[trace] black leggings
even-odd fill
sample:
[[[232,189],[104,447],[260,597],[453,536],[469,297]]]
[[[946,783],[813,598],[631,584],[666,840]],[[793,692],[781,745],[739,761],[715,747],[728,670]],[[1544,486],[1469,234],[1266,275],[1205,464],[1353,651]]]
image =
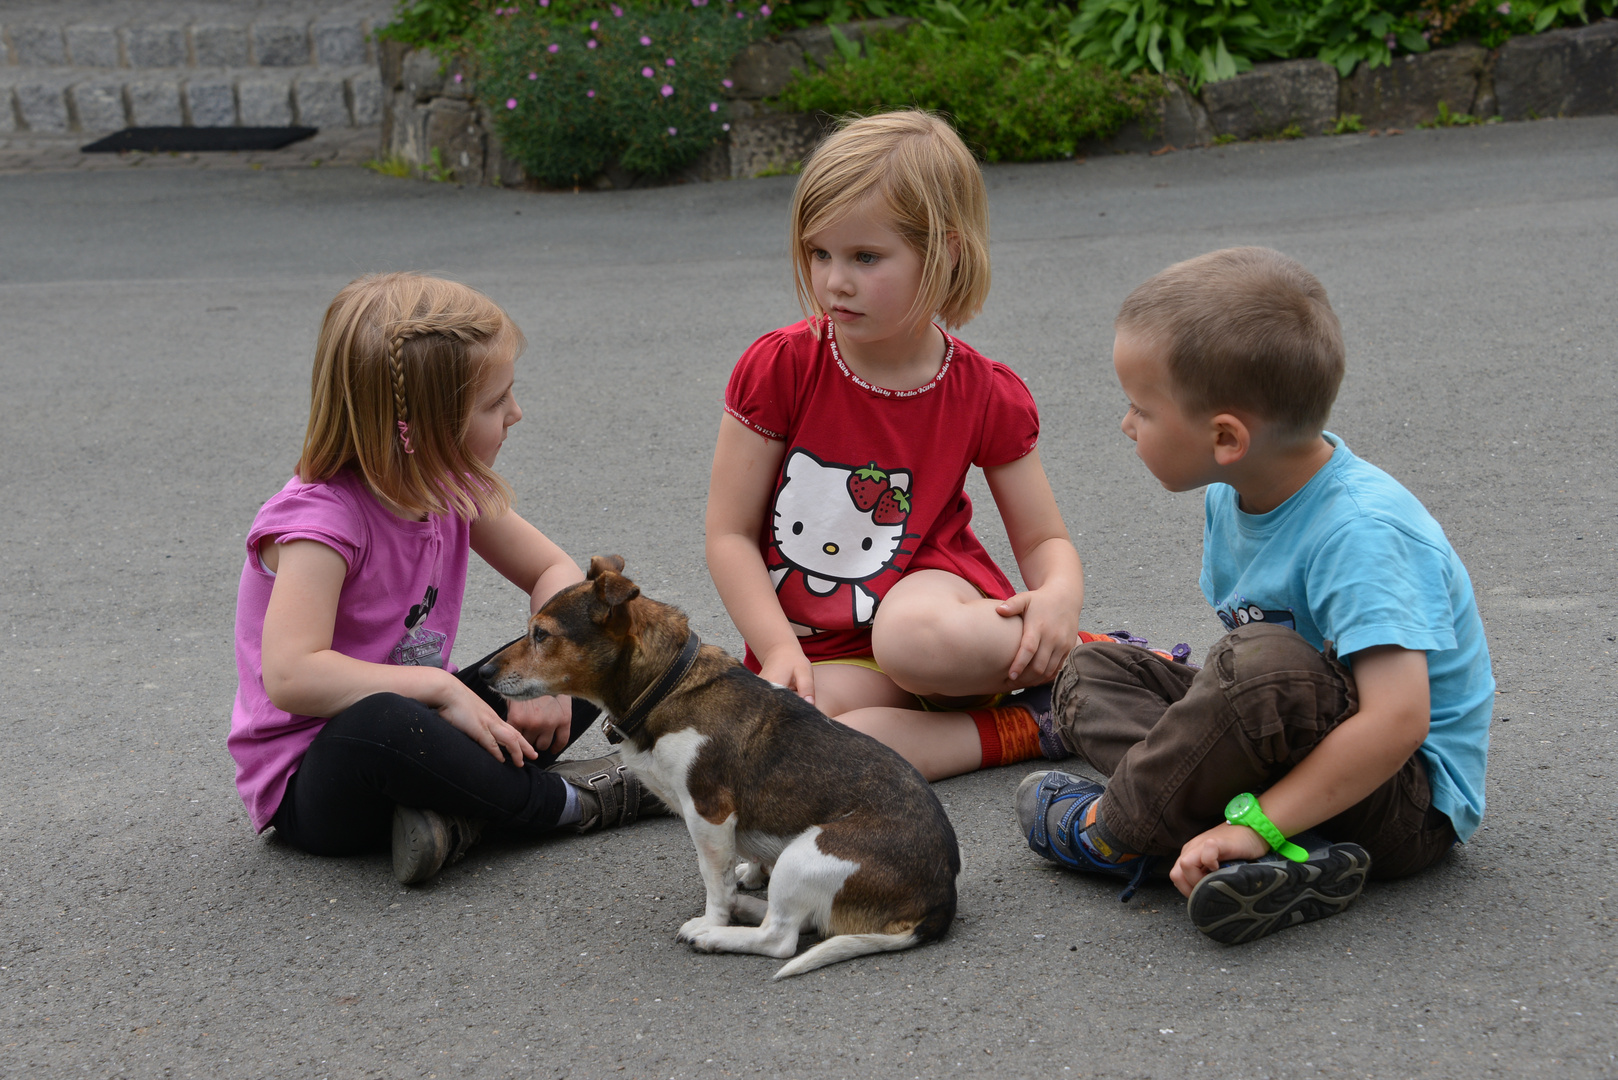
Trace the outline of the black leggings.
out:
[[[495,757],[427,706],[398,694],[378,693],[359,701],[328,721],[305,754],[272,821],[280,837],[310,854],[343,855],[389,848],[394,807],[401,804],[482,820],[493,826],[528,835],[540,835],[554,828],[566,804],[566,783],[560,776],[543,770],[557,759],[547,752],[519,768]],[[456,676],[505,718],[506,701],[487,687],[477,675],[485,657]],[[599,717],[598,707],[574,697],[569,746]]]

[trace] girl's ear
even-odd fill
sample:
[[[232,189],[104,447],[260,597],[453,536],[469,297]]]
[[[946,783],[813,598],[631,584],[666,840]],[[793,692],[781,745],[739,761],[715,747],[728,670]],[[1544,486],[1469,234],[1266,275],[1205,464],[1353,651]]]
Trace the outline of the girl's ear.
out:
[[[1252,441],[1252,432],[1247,422],[1232,413],[1218,413],[1210,421],[1215,463],[1222,467],[1228,467],[1243,460],[1251,447]]]
[[[959,233],[949,231],[946,235],[946,243],[952,270],[958,267],[961,247]]]

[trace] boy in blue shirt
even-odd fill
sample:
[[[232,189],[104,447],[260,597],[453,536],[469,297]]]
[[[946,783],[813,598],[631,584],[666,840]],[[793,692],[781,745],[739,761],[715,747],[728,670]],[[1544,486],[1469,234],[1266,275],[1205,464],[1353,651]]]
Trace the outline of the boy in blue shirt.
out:
[[[1131,877],[1131,887],[1166,862],[1196,926],[1228,945],[1337,913],[1357,898],[1366,877],[1399,877],[1424,869],[1476,829],[1482,815],[1485,762],[1494,686],[1484,634],[1467,572],[1436,522],[1405,488],[1322,429],[1342,378],[1344,351],[1338,322],[1317,279],[1291,258],[1263,248],[1235,248],[1173,265],[1132,292],[1115,322],[1114,368],[1130,403],[1121,425],[1146,467],[1171,492],[1207,486],[1202,589],[1227,629],[1200,670],[1123,641],[1080,644],[1069,656],[1054,688],[1053,723],[1066,747],[1110,778],[1105,786],[1057,771],[1031,774],[1016,792],[1018,817],[1032,850],[1067,867]]]

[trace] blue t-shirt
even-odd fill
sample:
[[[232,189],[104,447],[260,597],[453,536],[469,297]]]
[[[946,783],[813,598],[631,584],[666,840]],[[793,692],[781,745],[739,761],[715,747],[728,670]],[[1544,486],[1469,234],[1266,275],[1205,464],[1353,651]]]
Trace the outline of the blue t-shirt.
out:
[[[1380,644],[1426,652],[1432,700],[1430,730],[1419,751],[1426,764],[1434,806],[1449,817],[1463,842],[1475,831],[1483,815],[1485,768],[1495,682],[1469,575],[1436,521],[1410,492],[1382,470],[1356,457],[1336,435],[1325,434],[1335,453],[1307,484],[1273,511],[1257,516],[1240,511],[1236,489],[1220,483],[1208,487],[1201,589],[1228,630],[1257,620],[1290,626],[1318,649],[1330,640],[1342,658]]]

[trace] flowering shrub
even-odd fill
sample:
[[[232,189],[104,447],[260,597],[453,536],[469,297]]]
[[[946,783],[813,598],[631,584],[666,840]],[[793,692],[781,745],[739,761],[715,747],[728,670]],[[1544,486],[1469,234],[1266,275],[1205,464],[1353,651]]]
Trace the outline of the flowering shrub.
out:
[[[466,36],[477,70],[479,94],[502,141],[503,152],[535,177],[555,186],[575,185],[598,175],[610,160],[635,173],[661,178],[689,164],[728,130],[722,93],[731,60],[759,31],[771,8],[751,0],[698,0],[652,7],[615,3],[565,3],[561,0],[524,0],[493,8]]]

